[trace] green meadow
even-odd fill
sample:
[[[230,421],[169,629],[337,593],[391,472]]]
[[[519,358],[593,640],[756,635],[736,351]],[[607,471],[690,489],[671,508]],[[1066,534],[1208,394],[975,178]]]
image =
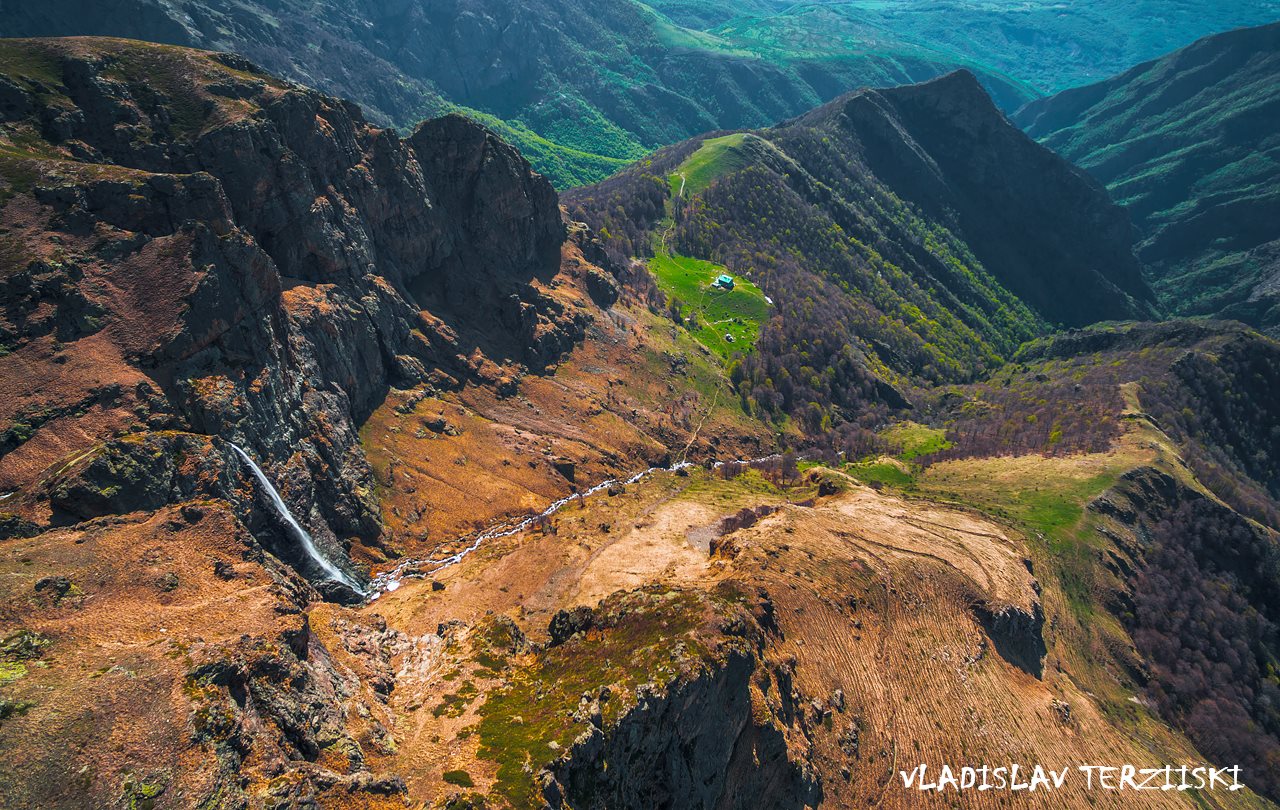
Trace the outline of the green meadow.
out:
[[[768,317],[769,305],[762,291],[746,278],[732,274],[723,266],[710,262],[679,256],[660,254],[649,260],[649,267],[663,293],[678,302],[681,315],[693,336],[714,353],[727,360],[736,352],[749,353],[757,340],[761,323]],[[711,285],[720,274],[732,275],[736,284],[733,290],[723,290]]]

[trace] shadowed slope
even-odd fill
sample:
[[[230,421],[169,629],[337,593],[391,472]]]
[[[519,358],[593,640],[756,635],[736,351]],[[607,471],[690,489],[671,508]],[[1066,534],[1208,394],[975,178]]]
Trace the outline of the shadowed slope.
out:
[[[1153,285],[1170,310],[1180,314],[1238,318],[1272,331],[1280,327],[1280,141],[1280,27],[1279,23],[1213,36],[1099,84],[1067,91],[1025,106],[1014,118],[1028,133],[1089,171],[1109,187],[1114,198],[1129,209],[1140,231],[1139,256],[1150,268]]]

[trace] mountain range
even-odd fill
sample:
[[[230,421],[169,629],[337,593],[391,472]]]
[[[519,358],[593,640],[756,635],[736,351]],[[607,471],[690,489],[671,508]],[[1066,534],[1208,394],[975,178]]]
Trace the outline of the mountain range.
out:
[[[808,109],[763,109],[738,119],[666,116],[649,151],[598,182],[561,192],[514,146],[431,82],[446,114],[408,125],[325,92],[338,78],[426,98],[365,56],[369,38],[466,32],[478,62],[454,62],[454,80],[547,103],[543,19],[527,11],[490,30],[491,10],[401,2],[315,7],[132,2],[69,16],[42,5],[5,16],[89,34],[109,22],[161,41],[206,35],[276,43],[252,57],[158,42],[85,36],[0,40],[0,806],[21,807],[651,808],[1034,806],[1040,798],[984,791],[923,796],[900,776],[921,762],[1239,766],[1243,790],[1154,791],[1139,800],[1158,808],[1275,808],[1280,788],[1280,342],[1247,323],[1183,315],[1239,316],[1267,328],[1265,251],[1278,235],[1268,213],[1275,25],[1217,35],[1095,86],[1067,90],[1008,114],[996,71],[941,58],[904,85],[816,93]],[[757,2],[626,5],[682,36],[728,38],[734,26],[847,14],[843,3],[781,8]],[[619,6],[595,6],[545,26],[576,49],[563,75],[592,87],[585,65],[652,51],[643,33],[601,40]],[[688,94],[709,105],[709,62],[761,71],[800,68],[686,46]],[[1058,808],[1132,807],[1133,796],[1071,779],[1043,800]],[[1218,6],[1158,4],[1172,19],[1214,25]],[[944,2],[956,36],[992,9]],[[298,71],[336,58],[351,69],[306,87]],[[917,30],[879,4],[861,8],[905,40]],[[1016,48],[982,45],[987,60],[1035,64]],[[1207,267],[1244,268],[1219,292]],[[1094,77],[1077,64],[1056,71],[1063,85]],[[317,48],[285,47],[306,30]]]
[[[1280,327],[1280,269],[1274,224],[1280,216],[1280,140],[1274,123],[1280,118],[1280,88],[1275,79],[1280,58],[1280,23],[1215,35],[1102,83],[1078,88],[1026,105],[1014,118],[1034,137],[1095,175],[1130,213],[1141,235],[1136,248],[1167,311],[1182,315],[1204,315],[1240,319],[1273,332]]]
[[[408,131],[422,118],[462,109],[512,141],[559,189],[598,180],[655,148],[715,129],[761,127],[792,117],[854,88],[920,81],[963,66],[976,73],[1001,105],[1009,110],[1042,93],[1107,76],[1212,31],[1274,20],[1277,10],[1272,0],[1242,2],[1118,3],[1093,0],[1060,9],[1032,9],[1021,3],[779,3],[641,3],[636,0],[536,0],[392,1],[339,3],[122,0],[110,3],[54,0],[37,4],[8,0],[0,4],[0,36],[98,35],[132,38],[240,54],[273,73],[360,103],[374,122]]]

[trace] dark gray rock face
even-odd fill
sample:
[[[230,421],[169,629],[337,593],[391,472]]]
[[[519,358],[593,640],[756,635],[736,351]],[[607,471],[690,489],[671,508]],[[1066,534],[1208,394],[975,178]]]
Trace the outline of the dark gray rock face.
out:
[[[586,606],[578,606],[571,610],[563,609],[557,612],[553,617],[549,625],[550,645],[560,644],[575,634],[589,630],[594,624],[594,617],[592,609]]]
[[[7,44],[45,67],[39,76],[20,75],[5,82],[0,111],[10,128],[38,144],[29,155],[0,167],[9,194],[29,195],[40,222],[30,232],[27,251],[0,275],[5,292],[0,317],[0,340],[10,352],[52,332],[66,342],[100,331],[130,368],[149,380],[126,392],[147,426],[220,437],[239,444],[258,460],[329,557],[341,558],[343,540],[378,537],[381,522],[356,432],[392,384],[451,386],[475,380],[485,360],[537,370],[556,361],[583,336],[587,315],[569,311],[540,287],[557,272],[565,230],[555,192],[514,149],[480,126],[457,116],[426,122],[407,140],[368,124],[355,106],[266,76],[238,57],[118,41],[47,41]],[[111,499],[68,491],[62,513],[90,515],[125,507]],[[132,490],[145,508],[174,489],[164,469]],[[128,296],[111,295],[99,278],[109,275],[131,289]],[[66,259],[55,264],[33,259],[54,246]],[[220,444],[205,448],[226,458],[230,450]]]
[[[551,807],[571,807],[592,810],[631,808],[799,808],[819,805],[823,790],[815,775],[788,755],[787,739],[778,727],[753,723],[749,685],[759,663],[747,653],[729,655],[724,665],[689,682],[641,696],[637,707],[606,733],[598,728],[586,732],[543,778],[544,797]]]
[[[1005,660],[1037,678],[1043,677],[1043,664],[1047,649],[1043,636],[1044,616],[1041,604],[1037,600],[1031,612],[1013,605],[1006,605],[995,608],[983,605],[974,609],[977,617],[998,652]]]

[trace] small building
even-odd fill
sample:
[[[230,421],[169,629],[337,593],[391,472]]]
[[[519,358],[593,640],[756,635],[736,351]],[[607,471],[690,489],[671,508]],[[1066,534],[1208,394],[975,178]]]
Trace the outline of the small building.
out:
[[[712,286],[727,290],[733,290],[735,282],[731,276],[723,274],[718,276]]]

